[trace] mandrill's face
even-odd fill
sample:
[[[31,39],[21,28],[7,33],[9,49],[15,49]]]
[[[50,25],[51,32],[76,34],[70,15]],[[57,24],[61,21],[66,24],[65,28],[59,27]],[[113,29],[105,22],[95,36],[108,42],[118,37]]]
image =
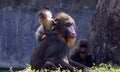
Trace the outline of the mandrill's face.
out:
[[[67,40],[68,46],[73,46],[75,42],[76,38],[76,34],[75,29],[73,25],[74,24],[71,24],[67,26],[67,29],[66,34],[68,35],[68,39]]]
[[[62,38],[63,36],[66,41],[68,45],[69,46],[70,46],[74,45],[76,37],[75,27],[75,23],[73,18],[69,15],[63,12],[62,12],[58,14],[55,19],[57,25],[56,26],[57,31],[62,35]]]
[[[58,28],[62,33],[63,34],[66,41],[68,45],[69,46],[73,46],[75,42],[76,38],[76,36],[75,27],[73,23],[59,23],[61,24],[57,24],[59,28]],[[62,22],[62,21],[61,20],[61,22]]]

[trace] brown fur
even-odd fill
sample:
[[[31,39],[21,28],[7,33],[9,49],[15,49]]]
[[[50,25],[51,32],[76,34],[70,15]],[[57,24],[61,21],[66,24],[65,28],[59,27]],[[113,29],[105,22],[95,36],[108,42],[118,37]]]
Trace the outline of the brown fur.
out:
[[[59,12],[61,13],[58,13],[55,19],[59,19],[66,23],[71,23],[75,24],[75,22],[73,18],[69,15],[63,12]]]

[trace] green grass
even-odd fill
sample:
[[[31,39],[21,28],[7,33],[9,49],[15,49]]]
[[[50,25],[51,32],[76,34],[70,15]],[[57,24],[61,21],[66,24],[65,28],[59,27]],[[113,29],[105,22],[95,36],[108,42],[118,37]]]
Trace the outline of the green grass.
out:
[[[52,71],[54,70],[51,70],[43,69],[39,71],[40,70],[36,71],[37,72],[61,72],[60,70],[60,68],[57,68],[59,69]],[[29,72],[35,72],[35,71],[36,70],[31,70],[31,67],[29,66],[27,66],[25,70],[19,71],[17,72],[26,72],[24,71]],[[69,70],[63,70],[62,72],[70,72]],[[80,71],[75,71],[78,72],[82,72],[82,70],[78,70]]]
[[[97,66],[93,66],[90,68],[84,71],[87,72],[120,72],[120,67],[116,65],[114,65],[110,63],[106,64],[102,63],[101,64]]]
[[[96,66],[95,65],[90,68],[84,70],[84,72],[120,72],[120,67],[116,65],[114,65],[110,63],[106,64],[102,63],[100,65]],[[35,72],[35,71],[30,69],[32,68],[28,65],[25,70],[19,71],[17,72]],[[36,72],[49,72],[47,71],[52,72],[60,72],[60,69],[56,70],[56,71],[44,69],[41,70]],[[71,71],[65,70],[61,71],[64,72],[69,72]],[[76,70],[78,71],[74,71],[77,72],[82,72],[82,70]]]

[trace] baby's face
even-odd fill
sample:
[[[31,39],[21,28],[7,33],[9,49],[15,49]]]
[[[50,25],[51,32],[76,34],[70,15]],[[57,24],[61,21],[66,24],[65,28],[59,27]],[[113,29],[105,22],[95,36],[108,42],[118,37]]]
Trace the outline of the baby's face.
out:
[[[51,21],[53,19],[48,17],[44,19],[42,18],[38,18],[38,23],[41,24],[49,24]]]
[[[48,21],[49,23],[52,18],[52,13],[50,11],[44,10],[46,11],[42,11],[38,13],[38,20],[39,24],[48,24]]]
[[[39,24],[43,24],[44,20],[45,19],[38,18],[38,20]]]

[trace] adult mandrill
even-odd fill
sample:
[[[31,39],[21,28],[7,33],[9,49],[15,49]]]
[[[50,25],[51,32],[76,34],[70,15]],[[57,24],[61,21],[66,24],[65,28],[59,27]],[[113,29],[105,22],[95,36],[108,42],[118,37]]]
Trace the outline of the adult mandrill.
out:
[[[72,71],[73,71],[74,67],[78,69],[84,69],[85,67],[85,66],[73,61],[72,60],[68,58],[68,46],[73,45],[74,45],[75,37],[76,39],[75,25],[74,20],[67,14],[63,12],[59,13],[56,17],[55,20],[57,24],[56,23],[55,29],[57,33],[58,34],[50,34],[46,36],[47,37],[43,39],[34,49],[31,56],[30,63],[32,69],[37,69],[35,70],[43,68],[52,69],[57,69],[59,66],[61,70],[62,69],[68,69]]]

